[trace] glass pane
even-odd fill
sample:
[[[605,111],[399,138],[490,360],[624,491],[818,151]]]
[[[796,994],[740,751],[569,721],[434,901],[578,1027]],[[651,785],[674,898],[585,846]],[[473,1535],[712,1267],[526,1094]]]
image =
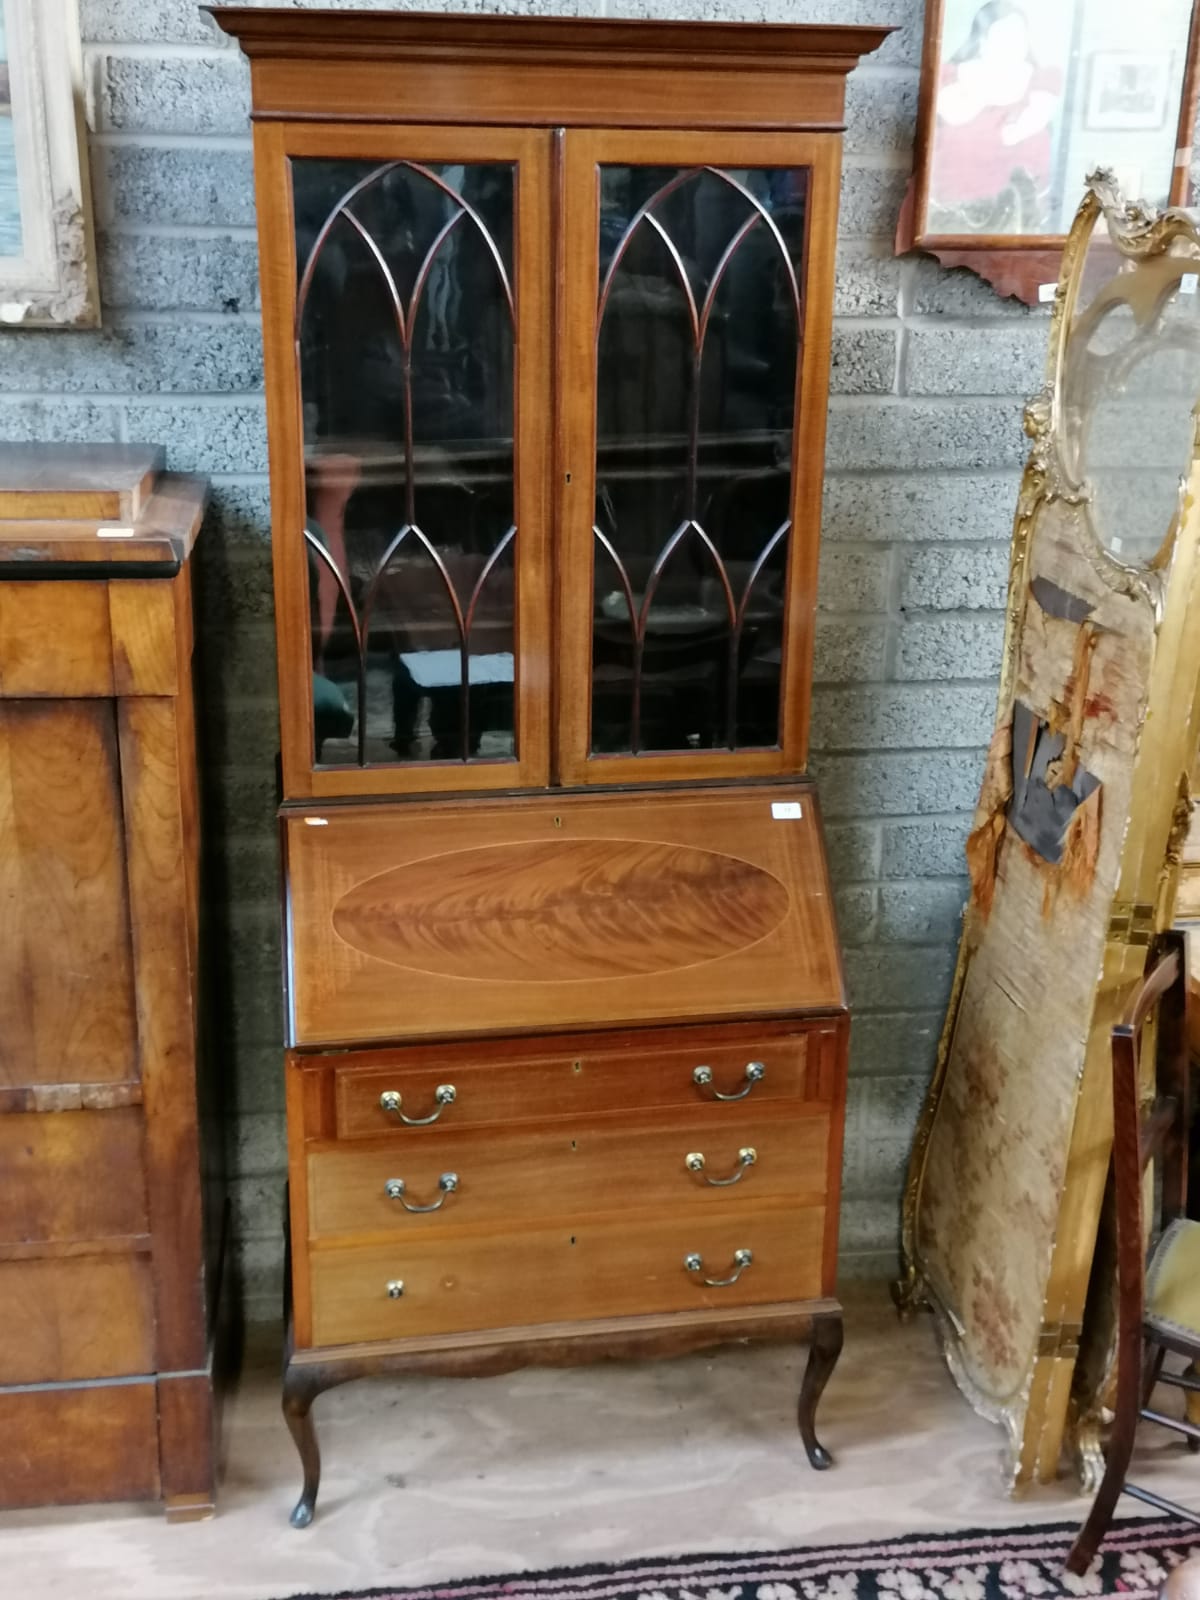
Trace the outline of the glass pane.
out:
[[[791,473],[799,353],[808,173],[792,169],[718,170],[616,166],[600,167],[600,287],[598,308],[592,751],[602,753],[778,746]]]
[[[944,0],[941,18],[940,67],[930,163],[927,232],[931,234],[1063,235],[1067,232],[1087,176],[1098,165],[1113,169],[1124,193],[1165,204],[1173,172],[1192,0],[1058,0]]]
[[[1094,228],[1069,342],[1064,388],[1062,438],[1068,471],[1090,491],[1090,512],[1097,536],[1109,552],[1126,565],[1142,566],[1154,561],[1171,532],[1182,503],[1183,487],[1195,451],[1195,407],[1200,399],[1200,295],[1195,290],[1197,262],[1183,255],[1168,255],[1134,266],[1112,246],[1102,218]]]
[[[292,164],[298,263],[298,337],[304,425],[316,763],[369,765],[514,757],[514,319],[512,258],[514,179],[512,164],[433,165],[297,159]]]

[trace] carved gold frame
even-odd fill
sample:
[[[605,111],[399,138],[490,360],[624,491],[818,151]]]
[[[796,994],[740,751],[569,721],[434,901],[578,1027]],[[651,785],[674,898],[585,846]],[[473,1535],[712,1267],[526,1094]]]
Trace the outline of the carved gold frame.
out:
[[[1193,413],[1196,423],[1190,471],[1181,484],[1179,510],[1155,558],[1145,567],[1120,562],[1101,542],[1092,512],[1090,487],[1064,460],[1062,406],[1069,349],[1088,246],[1102,217],[1118,254],[1137,265],[1181,258],[1200,264],[1200,214],[1172,208],[1160,213],[1122,200],[1110,172],[1094,172],[1066,243],[1052,312],[1044,386],[1025,407],[1024,426],[1031,443],[1015,513],[997,717],[1006,719],[1012,704],[1033,534],[1040,507],[1054,500],[1080,508],[1085,555],[1108,587],[1149,601],[1157,620],[1151,700],[1162,714],[1147,721],[1139,747],[1130,828],[1109,927],[1104,982],[1115,990],[1140,976],[1152,937],[1170,925],[1188,814],[1187,785],[1200,702],[1200,628],[1188,635],[1185,604],[1164,607],[1167,591],[1200,595],[1200,398]],[[972,907],[968,906],[949,1000],[932,1076],[915,1134],[901,1209],[901,1274],[892,1291],[901,1316],[923,1306],[935,1312],[944,1355],[959,1386],[979,1414],[1005,1428],[1010,1454],[1007,1480],[1014,1491],[1055,1476],[1068,1426],[1076,1466],[1085,1487],[1093,1486],[1102,1464],[1099,1442],[1103,1381],[1092,1395],[1070,1394],[1076,1356],[1085,1330],[1078,1321],[1046,1324],[1018,1404],[999,1405],[973,1383],[962,1358],[959,1328],[922,1266],[917,1222],[927,1155],[945,1085],[965,983],[973,954]],[[1084,1076],[1077,1105],[1052,1273],[1064,1303],[1084,1305],[1111,1144],[1111,1105],[1107,1084]],[[1136,286],[1131,273],[1125,298],[1162,296],[1167,273],[1149,271]],[[1151,818],[1137,797],[1168,784],[1171,812]],[[1135,879],[1149,847],[1160,866],[1152,895]],[[1080,321],[1100,316],[1109,304],[1098,301]],[[1058,1240],[1072,1240],[1061,1265]]]

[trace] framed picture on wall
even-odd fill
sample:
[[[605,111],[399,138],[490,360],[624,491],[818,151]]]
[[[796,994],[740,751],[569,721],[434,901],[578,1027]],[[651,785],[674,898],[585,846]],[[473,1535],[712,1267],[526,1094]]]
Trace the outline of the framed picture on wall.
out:
[[[94,240],[86,152],[77,0],[0,0],[0,323],[12,326],[88,327],[99,323]]]
[[[1165,125],[1171,94],[1173,59],[1169,52],[1145,53],[1126,51],[1097,51],[1090,59],[1088,99],[1084,122],[1087,130],[1100,131],[1136,130],[1143,131],[1159,130]]]
[[[1055,281],[1065,235],[1090,171],[1101,166],[1117,172],[1131,197],[1156,205],[1187,203],[1197,80],[1197,24],[1189,0],[928,0],[914,172],[897,229],[896,250],[924,249],[948,265],[968,265],[1003,292],[1036,303],[1041,286]]]

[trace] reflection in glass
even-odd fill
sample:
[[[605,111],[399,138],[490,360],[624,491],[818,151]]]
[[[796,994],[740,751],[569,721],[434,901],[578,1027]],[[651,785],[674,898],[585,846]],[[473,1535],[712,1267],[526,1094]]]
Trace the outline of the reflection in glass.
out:
[[[926,234],[1064,235],[1088,173],[1099,165],[1113,169],[1124,192],[1165,204],[1173,172],[1192,0],[1061,0],[943,0],[936,109],[930,158]]]
[[[604,165],[600,170],[600,282],[597,329],[597,448],[591,748],[595,754],[778,745],[794,414],[801,331],[807,176],[806,170],[728,171]]]
[[[515,315],[512,284],[513,168],[505,164],[437,165],[297,159],[292,164],[298,266],[297,339],[303,403],[316,763],[330,766],[515,756],[513,409]]]
[[[1200,294],[1196,290],[1196,260],[1167,255],[1139,264],[1135,281],[1130,264],[1114,248],[1101,221],[1092,235],[1069,345],[1069,365],[1064,375],[1062,436],[1067,469],[1090,490],[1091,516],[1099,540],[1124,565],[1143,566],[1151,563],[1164,547],[1180,509],[1183,484],[1192,462],[1197,422],[1194,410],[1200,398]],[[1140,290],[1136,301],[1125,298],[1134,282]]]

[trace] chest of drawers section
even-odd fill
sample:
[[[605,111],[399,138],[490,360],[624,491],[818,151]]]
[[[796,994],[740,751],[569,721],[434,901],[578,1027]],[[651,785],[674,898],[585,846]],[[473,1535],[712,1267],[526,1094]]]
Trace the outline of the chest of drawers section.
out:
[[[833,1292],[836,1216],[843,1110],[840,1065],[845,1023],[833,1018],[804,1027],[643,1030],[620,1039],[602,1035],[433,1047],[290,1059],[288,1115],[303,1137],[291,1169],[297,1343],[319,1347],[656,1315],[814,1300]]]

